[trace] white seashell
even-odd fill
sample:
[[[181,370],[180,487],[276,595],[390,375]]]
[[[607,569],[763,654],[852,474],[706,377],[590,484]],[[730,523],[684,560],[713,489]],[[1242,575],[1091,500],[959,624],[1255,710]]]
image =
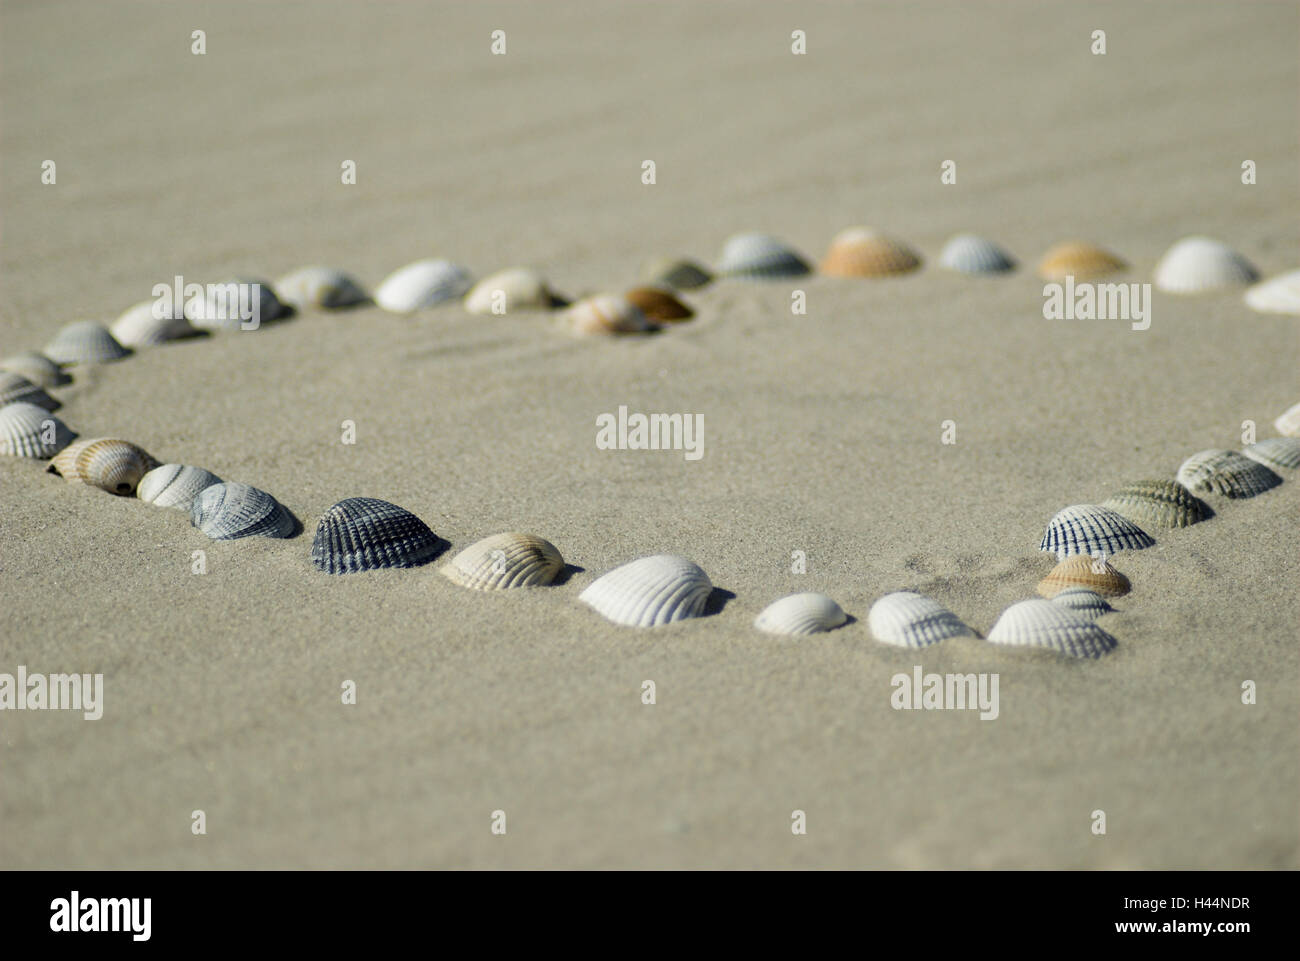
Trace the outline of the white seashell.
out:
[[[26,402],[15,402],[0,407],[0,454],[37,459],[50,458],[70,444],[76,436],[62,421],[41,407]]]
[[[1300,403],[1298,403],[1274,420],[1274,426],[1281,434],[1291,437],[1300,437]]]
[[[701,568],[685,558],[671,555],[653,555],[630,562],[607,573],[593,581],[578,598],[609,620],[620,625],[640,627],[656,626],[702,615],[713,588],[709,578]]]
[[[987,239],[971,234],[961,234],[953,237],[946,243],[940,254],[938,262],[941,267],[961,273],[972,274],[1002,273],[1015,269],[1015,261],[1002,249]]]
[[[1097,625],[1091,617],[1050,600],[1035,599],[1018,602],[1007,608],[989,632],[987,639],[991,643],[1009,646],[1046,648],[1070,656],[1082,658],[1096,658],[1108,653],[1117,646],[1116,640]]]
[[[132,352],[120,344],[106,328],[92,321],[82,321],[68,324],[59,331],[43,350],[44,354],[56,363],[65,366],[106,363],[128,356]]]
[[[165,464],[151,470],[142,477],[137,488],[137,498],[158,507],[178,509],[189,514],[195,497],[206,488],[222,482],[221,477],[201,468],[175,464]]]
[[[624,297],[608,295],[599,295],[580,300],[562,313],[559,319],[560,325],[572,333],[585,336],[645,333],[654,329],[642,311]]]
[[[465,269],[443,259],[430,259],[416,262],[399,269],[388,276],[377,288],[374,298],[378,306],[391,312],[409,313],[460,297],[468,291],[473,280]]]
[[[121,496],[133,495],[140,480],[159,464],[155,459],[139,446],[127,441],[113,438],[92,438],[73,442],[54,456],[48,470],[61,476],[67,481],[97,487],[109,493]]]
[[[552,583],[564,569],[565,563],[558,550],[548,541],[533,534],[508,532],[491,536],[477,542],[459,553],[441,568],[441,573],[454,583],[471,589],[492,590],[545,585]]]
[[[1177,481],[1193,492],[1217,493],[1232,499],[1250,498],[1282,484],[1282,478],[1263,464],[1234,451],[1219,449],[1209,449],[1197,453],[1186,459],[1177,472]]]
[[[122,345],[133,348],[154,346],[173,340],[195,335],[198,331],[185,319],[183,305],[162,311],[162,317],[157,316],[157,309],[166,306],[159,301],[152,300],[139,303],[125,311],[113,324],[110,329],[112,334]]]
[[[322,266],[310,266],[301,268],[283,276],[274,283],[274,290],[280,301],[299,309],[307,308],[336,309],[359,305],[369,301],[369,296],[360,284],[342,271]]]
[[[1273,468],[1295,469],[1300,466],[1300,438],[1290,437],[1265,439],[1243,449],[1243,455],[1268,467]]]
[[[18,402],[33,404],[50,411],[57,410],[61,403],[23,375],[10,371],[0,371],[0,406]]]
[[[811,592],[791,594],[774,602],[759,614],[754,623],[755,628],[767,633],[794,636],[801,636],[829,631],[844,624],[847,620],[846,614],[834,600],[823,594]]]
[[[1097,592],[1081,587],[1072,587],[1061,591],[1052,598],[1052,602],[1095,619],[1103,614],[1114,611],[1113,607]]]
[[[881,642],[901,647],[921,648],[955,636],[972,636],[974,632],[954,614],[932,599],[911,591],[900,591],[885,595],[874,603],[868,614],[868,626],[873,636]]]
[[[564,305],[565,301],[554,294],[538,272],[529,268],[510,268],[495,273],[480,281],[465,295],[464,306],[467,311],[474,314],[507,314],[511,312],[545,310]]]
[[[1157,265],[1153,277],[1155,285],[1162,290],[1175,293],[1196,293],[1252,283],[1259,277],[1256,269],[1238,253],[1220,242],[1203,236],[1193,236],[1177,241],[1165,254]]]
[[[191,510],[191,523],[210,538],[216,540],[228,540],[257,535],[284,539],[292,534],[296,526],[293,516],[268,493],[241,483],[224,482],[204,488],[195,498]]]
[[[384,568],[409,568],[427,563],[445,548],[444,542],[415,514],[394,504],[376,498],[352,497],[334,504],[322,517],[318,525],[311,552],[313,562],[317,568],[331,574],[353,573]]]
[[[285,306],[281,303],[270,284],[263,280],[252,278],[237,278],[225,282],[206,285],[202,293],[190,298],[184,306],[184,316],[194,328],[202,330],[253,330],[287,313]]]
[[[1244,296],[1245,303],[1254,310],[1265,313],[1300,314],[1300,270],[1294,270],[1266,280],[1248,289]]]
[[[1130,520],[1113,510],[1093,505],[1075,505],[1060,510],[1050,521],[1040,544],[1040,550],[1054,552],[1059,560],[1078,554],[1093,556],[1109,556],[1123,549],[1143,549],[1155,543],[1153,538]]]
[[[70,383],[72,378],[61,369],[59,365],[43,354],[35,351],[27,351],[0,360],[0,370],[17,373],[43,388],[57,387]]]
[[[725,242],[717,268],[718,274],[751,279],[777,279],[809,274],[811,270],[808,262],[794,250],[775,238],[757,233],[745,233],[732,236]]]

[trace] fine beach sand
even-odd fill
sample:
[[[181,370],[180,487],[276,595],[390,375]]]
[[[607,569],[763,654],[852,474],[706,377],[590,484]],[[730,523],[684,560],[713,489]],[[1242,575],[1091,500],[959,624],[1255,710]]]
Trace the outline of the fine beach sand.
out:
[[[686,296],[699,317],[649,339],[569,339],[539,316],[471,317],[456,304],[405,318],[368,307],[166,346],[75,375],[57,415],[84,436],[114,436],[274,493],[306,526],[296,539],[210,542],[180,514],[64,483],[33,460],[0,462],[0,671],[104,673],[105,717],[32,711],[0,714],[0,867],[1296,868],[1300,682],[1300,477],[1247,502],[1208,497],[1218,516],[1113,559],[1134,585],[1102,622],[1120,646],[1102,661],[1075,662],[959,638],[918,653],[877,644],[864,623],[872,601],[892,589],[922,590],[983,633],[1054,564],[1036,546],[1051,514],[1143,477],[1170,477],[1189,453],[1240,444],[1243,420],[1273,437],[1272,419],[1300,399],[1300,320],[1251,312],[1236,291],[1184,299],[1155,292],[1149,331],[1118,321],[1045,321],[1033,263],[1051,243],[1079,236],[1117,251],[1143,282],[1170,243],[1195,232],[1223,239],[1271,275],[1300,265],[1297,96],[1300,13],[1293,3],[479,4],[4,2],[0,7],[0,356],[40,347],[68,320],[109,320],[177,274],[199,283],[328,263],[373,286],[399,265],[443,255],[476,273],[531,263],[568,295],[626,287],[650,256],[678,253],[710,263],[733,231],[769,231],[816,259],[839,228],[866,223],[903,238],[927,258],[921,272],[885,281],[722,282]],[[322,511],[346,496],[377,496],[415,511],[457,550],[500,530],[541,533],[581,570],[561,587],[486,595],[454,587],[431,567],[331,578],[310,564],[311,537]],[[719,614],[653,632],[613,627],[575,599],[598,573],[660,551],[690,556],[732,597]],[[1000,716],[890,709],[891,675],[924,671],[1000,673]],[[618,409],[703,414],[704,455],[596,450],[595,417]],[[751,621],[771,600],[801,589],[828,592],[857,620],[839,631],[797,641],[758,634]],[[944,240],[967,230],[1004,244],[1022,268],[1003,278],[959,277],[933,265]],[[488,55],[491,30],[507,31],[508,54]],[[807,291],[808,315],[791,316],[791,288]],[[808,55],[790,55],[791,30],[807,31]],[[1107,30],[1107,56],[1089,53],[1093,29]],[[807,812],[808,835],[791,836],[792,810]],[[943,160],[957,161],[957,185],[939,184]],[[207,55],[190,54],[192,30],[207,31]],[[57,161],[57,185],[39,183],[43,160]],[[193,810],[207,812],[207,836],[190,834]],[[1258,184],[1240,183],[1242,160],[1257,162]],[[344,679],[357,682],[358,704],[339,703]],[[507,836],[490,833],[492,811],[507,812]],[[208,574],[189,573],[195,549],[207,551]],[[357,185],[339,183],[345,159],[357,162]],[[642,160],[656,160],[657,184],[641,184]],[[357,444],[340,444],[341,421],[356,422]],[[957,444],[939,444],[944,420],[957,422]],[[1258,683],[1258,704],[1240,703],[1245,679]],[[791,552],[806,551],[808,573],[791,574]],[[641,704],[643,680],[656,681],[658,704]]]

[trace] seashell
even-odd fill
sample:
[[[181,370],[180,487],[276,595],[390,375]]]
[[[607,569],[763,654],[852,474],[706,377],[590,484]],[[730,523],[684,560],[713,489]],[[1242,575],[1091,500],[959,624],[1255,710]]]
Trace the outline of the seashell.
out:
[[[868,614],[868,625],[874,637],[879,641],[896,646],[914,648],[925,647],[951,637],[962,636],[973,636],[973,631],[954,614],[932,599],[910,591],[900,591],[884,595],[874,603]]]
[[[139,481],[150,471],[159,466],[158,462],[139,446],[123,440],[108,438],[92,438],[71,443],[52,458],[49,471],[58,474],[68,481],[90,485],[119,496],[129,496],[135,493]]]
[[[1300,314],[1300,270],[1294,270],[1266,280],[1253,286],[1246,291],[1243,299],[1247,305],[1258,312],[1288,314]]]
[[[641,310],[624,298],[610,295],[600,295],[580,300],[562,313],[560,323],[572,333],[583,335],[609,335],[647,332],[653,329],[648,320]]]
[[[299,308],[339,309],[359,305],[369,301],[369,295],[359,283],[340,270],[321,266],[307,266],[291,272],[278,279],[274,284],[274,292],[281,302]]]
[[[1300,466],[1300,438],[1284,437],[1265,439],[1243,449],[1243,455],[1268,467],[1273,468],[1295,469]]]
[[[198,493],[193,502],[191,510],[191,523],[210,538],[216,540],[229,540],[258,535],[276,538],[290,537],[296,527],[293,515],[269,494],[246,484],[231,482],[222,482],[208,487]]]
[[[833,239],[819,270],[822,274],[840,277],[878,277],[904,273],[917,269],[921,262],[920,256],[904,244],[873,229],[865,227],[850,227],[838,233]]]
[[[990,643],[1009,646],[1045,648],[1074,657],[1085,658],[1096,658],[1108,653],[1117,646],[1116,640],[1097,625],[1092,618],[1083,613],[1047,600],[1033,599],[1015,603],[1004,611],[986,636]]]
[[[1057,564],[1037,585],[1038,593],[1050,599],[1063,591],[1076,587],[1086,588],[1104,597],[1120,597],[1130,592],[1131,585],[1128,579],[1107,561],[1087,556],[1074,555]]]
[[[961,273],[972,274],[982,274],[1007,272],[1015,269],[1015,262],[1006,252],[989,240],[972,234],[961,234],[953,237],[946,243],[940,254],[938,262],[941,267]]]
[[[564,570],[565,563],[558,550],[548,541],[534,534],[508,532],[491,536],[477,542],[459,553],[441,568],[441,573],[454,583],[471,589],[490,590],[548,585]]]
[[[44,459],[52,457],[72,442],[76,435],[59,419],[43,408],[27,402],[13,402],[0,407],[0,454],[37,459]]]
[[[1283,479],[1263,464],[1234,451],[1219,449],[1209,449],[1197,453],[1186,459],[1177,471],[1177,481],[1191,491],[1215,493],[1234,499],[1253,497],[1281,484]]]
[[[1115,611],[1113,607],[1097,592],[1083,587],[1070,587],[1061,591],[1052,598],[1052,602],[1090,617],[1094,619],[1106,613]]]
[[[319,522],[312,546],[311,556],[316,567],[332,575],[388,568],[406,568],[418,566],[432,560],[444,547],[442,540],[416,515],[394,504],[374,498],[353,497],[342,500],[328,509]]]
[[[672,258],[661,258],[645,265],[642,269],[640,276],[643,282],[655,285],[664,285],[681,290],[690,290],[705,286],[713,281],[713,277],[707,268],[691,260]]]
[[[1259,277],[1256,269],[1238,253],[1221,242],[1202,236],[1192,236],[1177,241],[1164,255],[1155,268],[1153,279],[1156,287],[1167,292],[1188,294],[1253,283]]]
[[[1038,275],[1049,280],[1060,280],[1072,275],[1076,280],[1101,276],[1126,269],[1127,264],[1111,253],[1099,247],[1087,243],[1071,241],[1059,244],[1048,250],[1038,265]]]
[[[753,279],[776,279],[811,274],[810,265],[800,254],[773,237],[756,233],[745,233],[732,236],[725,242],[717,268],[719,274],[734,277]]]
[[[579,596],[580,600],[614,623],[627,626],[646,627],[656,626],[702,615],[713,588],[710,580],[702,569],[686,558],[670,555],[652,555],[624,564],[593,581]]]
[[[13,371],[0,371],[0,407],[12,403],[21,402],[35,405],[51,412],[59,408],[60,402],[48,394],[41,388],[24,376]]]
[[[194,328],[202,330],[252,330],[267,322],[273,321],[288,312],[268,282],[254,278],[237,278],[226,282],[206,285],[203,292],[189,299],[184,306],[184,316]]]
[[[401,268],[389,275],[377,288],[374,297],[376,303],[382,308],[391,312],[409,313],[463,296],[470,288],[472,279],[466,270],[446,260],[440,259],[429,259],[416,262]]]
[[[136,492],[139,499],[156,507],[169,508],[190,512],[195,498],[199,493],[209,487],[223,482],[219,476],[201,468],[175,464],[164,464],[149,471],[140,479]]]
[[[464,297],[464,308],[472,314],[506,314],[514,311],[545,310],[567,305],[567,301],[554,294],[538,272],[529,268],[511,268],[494,273],[475,284]]]
[[[1139,524],[1164,528],[1182,528],[1209,518],[1213,513],[1207,504],[1194,496],[1178,482],[1164,480],[1142,480],[1123,486],[1099,505],[1114,511]]]
[[[633,287],[624,293],[624,297],[635,306],[651,321],[657,323],[678,321],[690,318],[694,314],[693,310],[668,291],[661,288],[649,286]]]
[[[0,360],[0,370],[18,373],[42,388],[58,387],[70,383],[72,378],[67,374],[52,360],[43,354],[35,351],[27,351]]]
[[[1300,437],[1300,403],[1298,403],[1274,420],[1274,426],[1281,434],[1291,437]]]
[[[105,327],[92,321],[82,321],[65,325],[43,349],[44,354],[60,366],[71,366],[79,364],[96,364],[110,362],[127,356],[132,352],[119,343]]]
[[[155,310],[162,302],[150,300],[139,303],[128,309],[112,324],[110,331],[121,345],[133,348],[156,346],[165,342],[195,335],[198,331],[184,318],[184,306],[162,311],[163,317],[156,316]]]
[[[753,624],[757,629],[766,633],[793,636],[802,636],[829,631],[846,623],[847,615],[834,600],[823,594],[812,592],[791,594],[774,602],[760,613]]]
[[[1093,505],[1074,505],[1057,512],[1050,521],[1040,544],[1040,550],[1055,552],[1059,561],[1076,554],[1108,556],[1125,549],[1143,549],[1155,543],[1153,538],[1130,520],[1113,510]]]

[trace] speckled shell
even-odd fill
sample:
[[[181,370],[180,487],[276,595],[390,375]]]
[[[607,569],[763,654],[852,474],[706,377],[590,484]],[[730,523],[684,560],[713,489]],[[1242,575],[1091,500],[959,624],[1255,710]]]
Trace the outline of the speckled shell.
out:
[[[973,635],[971,629],[954,614],[932,599],[911,591],[901,591],[884,595],[874,603],[868,614],[868,626],[872,634],[878,641],[900,647],[921,648],[952,637]]]
[[[190,512],[195,498],[202,490],[222,482],[221,477],[201,468],[175,464],[164,464],[149,471],[141,478],[137,488],[137,496],[141,501],[160,507]]]
[[[229,540],[258,535],[284,539],[293,533],[296,525],[293,516],[270,494],[245,484],[232,482],[224,482],[204,488],[194,499],[191,511],[191,524],[213,540]]]
[[[374,498],[352,497],[334,504],[320,519],[313,542],[311,554],[314,565],[325,573],[340,574],[388,568],[409,568],[427,563],[445,548],[444,542],[416,515],[394,504]]]
[[[1097,658],[1112,651],[1117,645],[1115,639],[1103,630],[1087,615],[1047,600],[1034,599],[1019,602],[1007,608],[990,630],[987,639],[991,643],[1008,646],[1044,648],[1066,655],[1079,658]]]
[[[990,240],[971,234],[961,234],[953,237],[945,244],[938,261],[940,267],[950,270],[967,274],[992,274],[1008,272],[1015,268],[1015,261],[1004,251]]]
[[[1062,280],[1068,275],[1080,280],[1103,276],[1126,269],[1127,264],[1111,253],[1099,247],[1087,243],[1071,241],[1059,244],[1049,249],[1037,266],[1039,275],[1047,280]]]
[[[564,299],[554,294],[540,273],[530,268],[519,267],[502,270],[488,276],[473,286],[465,296],[463,305],[468,313],[484,315],[493,314],[496,301],[501,300],[504,314],[526,311],[548,310],[566,303]]]
[[[155,316],[155,308],[160,302],[151,300],[139,303],[125,311],[113,324],[110,329],[112,334],[122,345],[133,348],[151,347],[176,339],[192,336],[198,332],[184,317],[183,308],[165,311],[162,318]]]
[[[758,233],[745,233],[732,236],[725,242],[717,268],[719,274],[731,277],[754,279],[776,279],[806,275],[812,272],[808,262],[794,250],[775,238]]]
[[[462,297],[472,285],[472,278],[465,269],[444,259],[429,259],[416,262],[399,269],[388,276],[377,288],[374,297],[378,306],[391,312],[409,313]]]
[[[921,265],[921,259],[917,253],[901,242],[868,227],[850,227],[835,235],[820,266],[820,272],[825,275],[843,277],[882,277],[913,271]]]
[[[10,371],[0,371],[0,407],[12,403],[21,402],[35,405],[50,411],[57,410],[61,403],[23,375]]]
[[[34,459],[44,459],[52,457],[72,442],[76,435],[59,419],[43,408],[26,402],[13,402],[0,407],[0,455],[24,457]]]
[[[1153,276],[1154,286],[1167,292],[1189,294],[1249,284],[1258,279],[1258,272],[1244,257],[1223,243],[1204,236],[1194,236],[1180,239],[1166,252],[1157,265]]]
[[[1104,614],[1115,610],[1099,593],[1089,589],[1080,587],[1072,587],[1064,589],[1052,598],[1052,602],[1095,619]]]
[[[470,589],[493,590],[548,585],[564,570],[565,563],[557,548],[547,540],[533,534],[506,532],[483,539],[463,550],[441,568],[441,573],[454,583]]]
[[[599,295],[581,300],[564,311],[560,318],[560,325],[572,333],[583,336],[643,333],[651,330],[652,326],[640,309],[621,296]]]
[[[656,323],[680,321],[692,317],[694,311],[670,292],[662,288],[647,286],[630,288],[624,295],[627,300],[642,311],[649,321]]]
[[[274,291],[280,301],[296,308],[339,309],[363,304],[369,301],[369,295],[359,283],[341,270],[322,266],[307,266],[288,273],[274,282]]]
[[[66,367],[82,364],[96,364],[114,361],[130,355],[131,351],[119,343],[103,325],[90,321],[82,321],[65,325],[43,349],[44,354],[56,363]]]
[[[708,285],[714,278],[708,269],[693,261],[679,258],[661,258],[643,265],[640,275],[641,280],[648,284],[657,285],[661,284],[680,290],[696,289]]]
[[[144,475],[159,465],[153,457],[137,445],[126,441],[112,438],[92,438],[71,443],[52,458],[49,471],[58,474],[68,481],[86,484],[119,496],[132,496]]]
[[[1130,592],[1131,585],[1127,577],[1114,568],[1109,562],[1087,556],[1075,555],[1057,564],[1037,585],[1038,593],[1051,599],[1064,590],[1080,587],[1093,591],[1104,597],[1120,597]]]
[[[16,373],[25,377],[30,381],[43,388],[57,387],[70,383],[72,378],[66,373],[52,360],[43,354],[35,351],[26,351],[0,360],[0,370]]]
[[[1057,512],[1049,523],[1040,544],[1040,550],[1054,552],[1060,561],[1074,554],[1110,556],[1121,550],[1147,548],[1156,542],[1152,537],[1126,517],[1110,509],[1092,505],[1074,505]]]
[[[1257,312],[1300,315],[1300,270],[1294,270],[1266,280],[1257,284],[1246,291],[1243,299],[1247,305]]]
[[[607,573],[591,583],[578,598],[611,622],[625,626],[651,627],[702,616],[713,588],[710,580],[703,570],[687,559],[671,555],[653,555],[630,562]]]
[[[1164,528],[1182,528],[1206,519],[1213,513],[1207,505],[1181,485],[1173,481],[1151,479],[1130,483],[1116,491],[1099,505],[1118,513],[1140,525]]]
[[[766,633],[791,636],[802,636],[829,631],[844,624],[847,620],[846,614],[836,602],[826,595],[812,592],[791,594],[774,602],[759,614],[754,623],[757,629]]]
[[[1300,437],[1300,403],[1297,403],[1275,419],[1274,426],[1281,435],[1292,437]]]
[[[1197,453],[1186,459],[1178,469],[1177,481],[1193,492],[1218,494],[1234,499],[1249,498],[1265,492],[1282,483],[1282,478],[1262,464],[1235,451],[1219,449],[1209,449]]]
[[[203,293],[190,298],[184,305],[184,316],[195,329],[217,331],[253,330],[279,318],[287,312],[270,283],[257,278],[238,278],[218,284],[205,285]],[[251,310],[255,297],[257,306],[257,327],[252,326],[252,319],[245,321],[242,316],[246,305]]]
[[[1270,468],[1295,469],[1300,466],[1300,438],[1287,437],[1265,439],[1243,449],[1243,455]]]

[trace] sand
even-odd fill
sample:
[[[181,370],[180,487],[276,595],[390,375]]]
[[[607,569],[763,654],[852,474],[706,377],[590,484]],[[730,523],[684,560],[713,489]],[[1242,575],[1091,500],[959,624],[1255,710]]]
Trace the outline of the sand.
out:
[[[1156,292],[1149,331],[1118,321],[1046,321],[1033,271],[971,279],[933,266],[945,238],[968,230],[994,238],[1028,267],[1053,242],[1079,236],[1116,250],[1143,282],[1166,247],[1188,233],[1221,237],[1270,274],[1297,267],[1297,9],[1293,4],[290,4],[6,3],[0,10],[2,240],[0,355],[40,347],[65,321],[112,318],[177,273],[199,283],[330,263],[371,284],[420,257],[448,256],[477,273],[532,263],[569,295],[619,288],[659,253],[712,260],[733,230],[767,230],[815,258],[841,227],[865,222],[903,238],[927,257],[922,271],[889,281],[723,282],[688,296],[699,317],[651,339],[567,339],[538,317],[471,317],[455,305],[406,318],[375,310],[304,314],[264,330],[166,346],[77,374],[58,415],[84,435],[115,435],[276,494],[307,527],[297,539],[209,542],[179,514],[63,483],[32,461],[0,463],[0,670],[103,672],[104,718],[49,711],[0,714],[0,866],[16,868],[1069,868],[1273,868],[1297,866],[1300,477],[1248,502],[1213,501],[1216,518],[1114,558],[1135,588],[1102,623],[1120,644],[1105,660],[1079,663],[960,638],[918,653],[876,644],[864,623],[872,601],[895,588],[927,592],[983,633],[1053,565],[1036,547],[1050,515],[1142,477],[1168,477],[1195,450],[1240,446],[1243,420],[1272,436],[1271,420],[1300,398],[1300,324],[1245,309],[1238,291],[1184,299]],[[562,587],[489,595],[455,588],[432,568],[330,578],[310,565],[311,531],[332,502],[360,494],[403,504],[458,549],[504,529],[542,533],[580,570]],[[654,632],[616,628],[576,601],[583,586],[617,564],[658,551],[690,556],[731,596],[719,614]],[[594,418],[617,409],[704,415],[704,456],[596,449]],[[890,677],[924,671],[999,673],[1001,714],[892,710]],[[824,590],[857,620],[834,633],[796,640],[757,634],[752,619],[777,596]],[[791,30],[807,31],[808,54],[790,54]],[[1108,54],[1090,54],[1092,30],[1107,30]],[[507,30],[507,55],[487,52],[496,28]],[[807,315],[789,311],[794,286],[807,291]],[[57,185],[40,184],[42,160],[57,161]],[[957,161],[958,184],[940,185],[943,160]],[[190,54],[192,30],[206,30],[207,54]],[[1240,183],[1242,160],[1257,162],[1258,184]],[[1241,704],[1242,681],[1258,683],[1258,704]],[[642,160],[656,160],[657,183],[641,184]],[[357,704],[340,704],[343,681],[356,681]],[[206,812],[207,835],[191,834],[192,811]],[[806,812],[807,835],[791,834],[793,810]],[[356,445],[340,443],[342,421],[356,422]]]

